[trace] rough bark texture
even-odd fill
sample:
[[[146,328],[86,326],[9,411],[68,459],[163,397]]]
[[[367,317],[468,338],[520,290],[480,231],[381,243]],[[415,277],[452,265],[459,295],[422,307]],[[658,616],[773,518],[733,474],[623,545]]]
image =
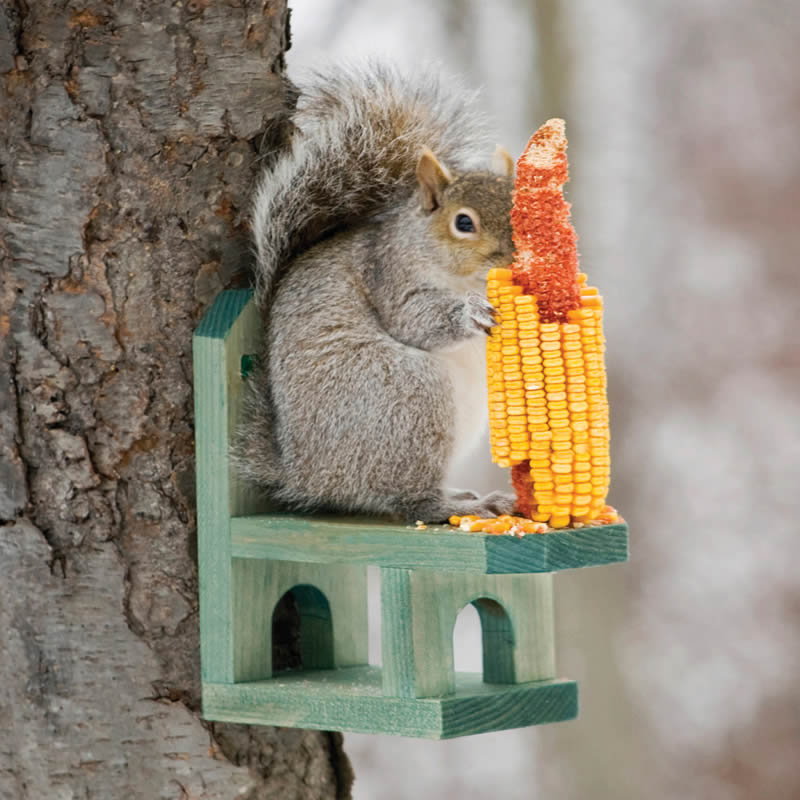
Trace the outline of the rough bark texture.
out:
[[[200,718],[190,333],[216,292],[236,279],[249,255],[244,219],[248,189],[263,150],[265,124],[278,138],[292,93],[283,75],[289,23],[285,0],[189,0],[180,3],[155,0],[7,0],[0,8],[0,131],[0,204],[3,236],[0,247],[0,589],[0,798],[335,798],[349,795],[350,771],[337,734],[204,724]]]

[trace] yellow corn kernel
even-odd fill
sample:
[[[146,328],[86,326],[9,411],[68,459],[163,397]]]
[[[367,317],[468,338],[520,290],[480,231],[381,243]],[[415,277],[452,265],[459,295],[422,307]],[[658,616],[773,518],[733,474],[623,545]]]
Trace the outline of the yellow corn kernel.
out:
[[[533,524],[548,522],[554,527],[564,527],[571,522],[596,518],[604,507],[609,478],[608,437],[608,411],[601,325],[603,302],[595,288],[585,286],[586,278],[582,276],[581,308],[567,314],[567,323],[541,323],[535,297],[524,294],[519,286],[513,284],[511,270],[493,270],[488,284],[493,302],[500,311],[501,328],[494,328],[487,344],[487,368],[490,414],[490,441],[494,460],[503,467],[529,460],[534,506]],[[498,532],[506,525],[496,521]]]
[[[490,282],[511,282],[513,275],[511,268],[493,268],[488,271],[487,280]]]
[[[525,384],[525,388],[528,390],[535,390],[543,388],[544,382],[544,376],[539,368],[524,366],[522,373]]]
[[[545,375],[553,379],[560,378],[563,380],[563,378],[567,373],[562,364],[547,364],[543,363],[542,368]]]

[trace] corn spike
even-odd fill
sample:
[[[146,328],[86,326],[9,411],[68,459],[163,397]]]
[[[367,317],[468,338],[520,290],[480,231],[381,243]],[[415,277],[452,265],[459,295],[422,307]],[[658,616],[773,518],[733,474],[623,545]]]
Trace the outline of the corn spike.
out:
[[[574,232],[561,188],[567,178],[566,140],[562,121],[552,119],[536,132],[518,164],[512,224],[517,252],[512,269],[493,269],[488,276],[487,294],[498,311],[498,325],[491,330],[487,345],[487,363],[491,451],[494,462],[511,469],[520,509],[536,523],[556,528],[613,518],[614,510],[605,504],[610,478],[609,444],[609,417],[604,359],[605,343],[602,330],[602,299],[596,287],[588,286],[586,274],[578,272]],[[503,532],[508,520],[492,523],[492,532]]]
[[[491,449],[494,462],[502,466],[526,465],[532,501],[531,520],[558,528],[603,517],[609,483],[609,425],[601,309],[596,288],[583,286],[581,308],[568,312],[566,322],[542,323],[537,312],[536,298],[516,292],[508,270],[493,270],[489,277],[489,295],[497,299],[500,322],[491,332],[487,346]]]

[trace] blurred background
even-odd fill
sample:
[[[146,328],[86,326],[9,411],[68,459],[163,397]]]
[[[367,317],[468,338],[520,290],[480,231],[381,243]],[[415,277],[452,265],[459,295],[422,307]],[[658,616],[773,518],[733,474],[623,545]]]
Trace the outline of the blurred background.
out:
[[[571,174],[568,188],[584,271],[605,296],[613,462],[610,500],[630,522],[631,563],[557,575],[558,671],[580,683],[581,713],[579,721],[442,742],[346,735],[346,746],[357,775],[355,799],[472,798],[774,800],[800,797],[800,407],[800,274],[800,4],[795,0],[657,0],[653,2],[566,0],[295,0],[289,75],[345,58],[378,55],[409,67],[431,60],[483,90],[484,107],[495,121],[501,140],[517,158],[531,132],[550,116],[566,118]],[[471,607],[461,613],[455,631],[457,669],[481,670],[478,616]],[[482,489],[507,485],[508,474],[491,466],[486,442],[459,477],[459,484]],[[371,660],[380,661],[378,620],[373,618]]]

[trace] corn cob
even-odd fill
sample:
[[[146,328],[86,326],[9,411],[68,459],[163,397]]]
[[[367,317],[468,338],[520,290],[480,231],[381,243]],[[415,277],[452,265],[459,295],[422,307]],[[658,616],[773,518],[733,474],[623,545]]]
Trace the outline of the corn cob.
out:
[[[534,522],[557,528],[610,516],[613,511],[605,503],[610,478],[608,410],[602,327],[602,300],[596,288],[587,286],[585,275],[578,272],[576,241],[562,187],[567,179],[566,143],[563,120],[551,120],[536,132],[519,162],[512,215],[516,256],[511,269],[494,269],[488,274],[487,297],[499,310],[499,323],[491,332],[487,346],[491,458],[500,466],[512,468],[512,481],[517,493],[519,510]]]

